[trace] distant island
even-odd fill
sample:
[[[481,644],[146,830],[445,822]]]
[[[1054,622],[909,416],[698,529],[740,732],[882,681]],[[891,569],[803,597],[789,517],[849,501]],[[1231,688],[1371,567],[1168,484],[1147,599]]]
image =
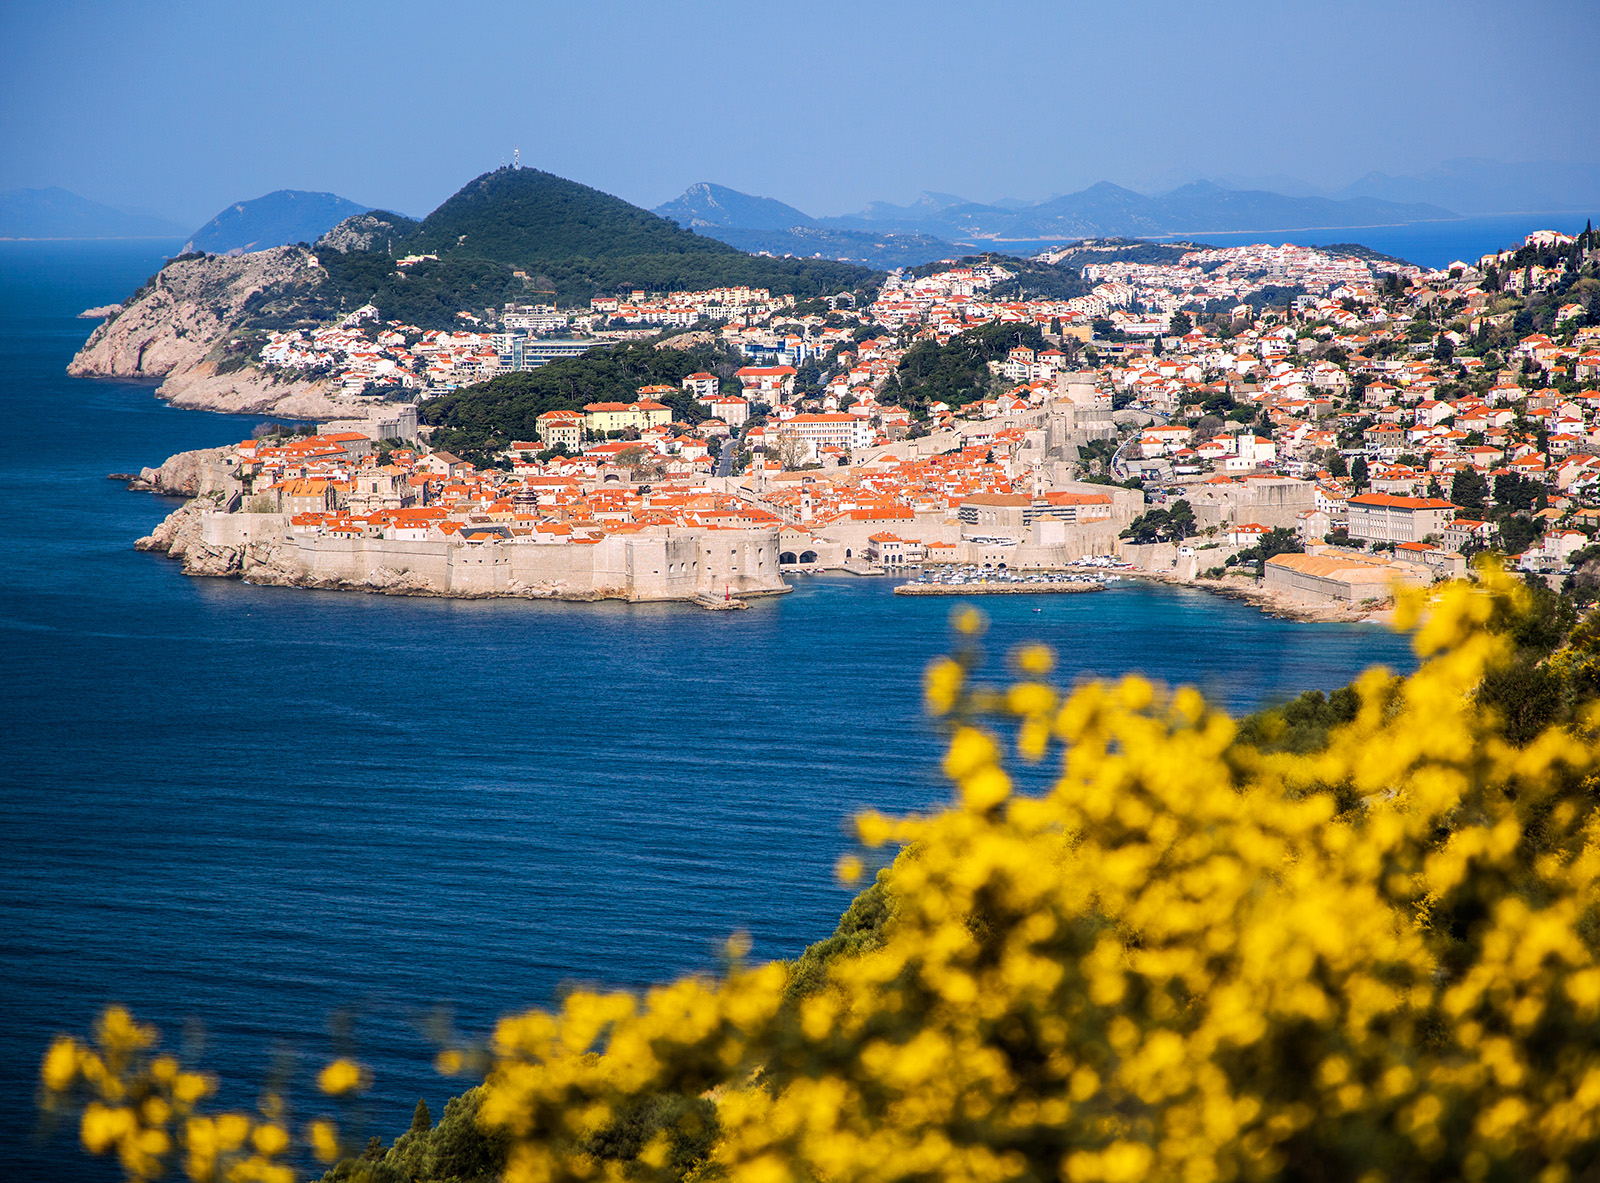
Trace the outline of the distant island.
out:
[[[83,197],[58,187],[36,189],[19,189],[0,192],[0,240],[147,239],[179,239],[186,229],[169,219],[153,215],[127,212]]]
[[[367,212],[370,208],[334,194],[291,190],[279,190],[261,197],[233,204],[221,212],[192,234],[182,249],[183,253],[235,254],[302,242],[314,242],[344,219]]]

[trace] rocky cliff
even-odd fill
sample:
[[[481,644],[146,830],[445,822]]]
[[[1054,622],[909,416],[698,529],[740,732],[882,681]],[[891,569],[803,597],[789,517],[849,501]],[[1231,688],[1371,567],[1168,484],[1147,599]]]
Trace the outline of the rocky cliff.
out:
[[[244,255],[189,258],[170,262],[93,332],[67,368],[72,376],[161,379],[157,394],[179,406],[238,413],[268,413],[297,418],[332,418],[351,414],[351,402],[334,397],[326,381],[276,380],[253,366],[223,368],[223,348],[265,292],[314,287],[325,281],[309,252],[297,247],[282,247]]]
[[[205,496],[224,500],[240,490],[239,482],[233,475],[233,465],[227,447],[183,452],[171,456],[158,467],[144,467],[130,483],[131,489],[189,498]]]
[[[216,508],[214,499],[201,497],[187,503],[173,512],[148,535],[135,541],[135,550],[161,553],[181,562],[185,575],[204,577],[241,578],[253,583],[289,586],[318,587],[345,590],[348,586],[335,581],[319,581],[309,577],[299,564],[293,549],[279,542],[260,540],[237,545],[220,545],[207,542],[204,537],[203,525],[205,513]],[[387,590],[381,587],[362,587],[354,590]],[[413,589],[401,587],[394,590],[405,592]]]

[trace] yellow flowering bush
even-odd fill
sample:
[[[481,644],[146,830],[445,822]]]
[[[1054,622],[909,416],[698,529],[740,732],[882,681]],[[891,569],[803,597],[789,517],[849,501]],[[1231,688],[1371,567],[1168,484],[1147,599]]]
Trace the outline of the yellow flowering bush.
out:
[[[973,685],[975,647],[933,665],[925,682],[929,709],[950,731],[944,767],[956,790],[952,806],[926,817],[857,819],[864,848],[901,847],[871,891],[887,919],[799,992],[786,965],[735,966],[719,980],[687,978],[644,994],[574,992],[559,1010],[504,1018],[494,1036],[479,1119],[510,1137],[509,1181],[731,1179],[744,1183],[1017,1180],[1125,1181],[1302,1180],[1579,1180],[1600,1174],[1600,818],[1594,712],[1514,746],[1475,689],[1514,654],[1499,620],[1516,617],[1526,593],[1503,575],[1486,570],[1478,586],[1457,584],[1400,605],[1424,664],[1408,679],[1370,670],[1354,687],[1360,705],[1319,750],[1302,755],[1239,744],[1234,723],[1188,688],[1170,692],[1135,677],[1065,691],[1050,683],[1051,654],[1036,646],[1013,655],[1019,681],[1003,690]],[[113,1127],[83,1110],[84,1145],[115,1148],[137,1176],[145,1133],[167,1127],[112,1097],[134,1116]],[[676,1106],[628,1156],[607,1151],[619,1122],[661,1097],[710,1102]],[[117,1074],[84,1068],[85,1048],[62,1042],[44,1062],[49,1090]],[[1007,766],[1058,759],[1059,775],[1042,795],[1019,794]],[[976,642],[980,617],[957,621]]]

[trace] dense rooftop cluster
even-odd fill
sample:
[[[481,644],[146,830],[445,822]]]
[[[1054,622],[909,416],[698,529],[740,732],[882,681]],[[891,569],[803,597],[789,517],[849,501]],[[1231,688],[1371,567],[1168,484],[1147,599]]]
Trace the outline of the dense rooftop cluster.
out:
[[[249,504],[294,516],[296,530],[387,536],[570,541],[654,525],[747,527],[777,521],[823,542],[850,523],[870,523],[937,561],[963,506],[980,497],[1020,498],[1068,522],[1091,520],[1103,510],[1066,511],[1046,499],[1084,496],[1079,481],[1139,489],[1152,513],[1190,502],[1229,505],[1183,529],[1132,529],[1131,540],[1193,541],[1219,569],[1275,531],[1292,533],[1295,548],[1426,552],[1442,574],[1450,556],[1496,545],[1532,569],[1555,571],[1585,562],[1600,512],[1600,308],[1593,239],[1540,233],[1516,248],[1432,272],[1348,250],[1258,246],[1190,250],[1169,262],[1094,262],[1084,269],[1088,292],[1067,298],[1013,296],[1012,274],[994,257],[891,276],[869,305],[848,296],[796,304],[753,289],[596,298],[578,327],[548,306],[506,306],[499,325],[424,332],[359,309],[328,328],[271,336],[260,352],[270,365],[328,370],[352,390],[384,384],[421,392],[425,421],[430,393],[550,360],[535,348],[568,346],[570,353],[631,338],[647,349],[702,348],[723,361],[671,383],[645,381],[615,397],[558,405],[528,420],[530,437],[493,440],[469,456],[327,438],[238,449]],[[1233,503],[1264,483],[1287,511],[1256,514]],[[542,338],[577,327],[595,338]]]

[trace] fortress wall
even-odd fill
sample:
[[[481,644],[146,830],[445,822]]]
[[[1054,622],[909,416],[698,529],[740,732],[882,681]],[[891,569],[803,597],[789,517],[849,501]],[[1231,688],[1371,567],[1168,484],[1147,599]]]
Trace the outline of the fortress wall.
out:
[[[505,595],[512,589],[512,561],[509,547],[493,544],[454,546],[449,551],[448,591],[452,594],[470,596]]]
[[[597,553],[603,546],[560,544],[513,543],[500,546],[510,554],[511,576],[515,583],[524,586],[549,586],[557,590],[583,594],[592,591],[597,585]]]
[[[287,534],[288,515],[276,513],[223,513],[207,511],[201,517],[201,541],[209,546],[238,548],[252,542],[282,542]]]
[[[451,540],[410,541],[289,534],[281,514],[206,514],[202,520],[202,540],[217,551],[240,551],[239,574],[265,582],[352,585],[380,589],[466,596],[533,594],[619,596],[634,600],[685,600],[699,595],[756,594],[788,590],[779,573],[778,529],[744,530],[660,529],[629,535],[612,535],[595,544],[545,544],[517,541],[465,544]]]
[[[702,594],[721,595],[728,591],[736,595],[782,591],[787,586],[779,574],[779,541],[777,528],[740,531],[726,530],[697,531],[700,556],[700,565],[697,589]]]
[[[1268,480],[1252,480],[1239,484],[1213,485],[1205,484],[1184,486],[1183,492],[1193,508],[1198,526],[1203,529],[1228,525],[1259,524],[1271,528],[1295,526],[1300,513],[1314,508],[1314,486],[1309,482],[1285,478]]]
[[[680,599],[693,597],[699,589],[701,551],[698,532],[650,533],[610,536],[593,548],[593,578],[596,586],[620,588],[633,600]]]
[[[406,584],[443,594],[451,591],[451,544],[446,542],[304,537],[291,540],[292,561],[310,578],[321,581],[360,583],[395,583],[395,576],[404,576]]]

